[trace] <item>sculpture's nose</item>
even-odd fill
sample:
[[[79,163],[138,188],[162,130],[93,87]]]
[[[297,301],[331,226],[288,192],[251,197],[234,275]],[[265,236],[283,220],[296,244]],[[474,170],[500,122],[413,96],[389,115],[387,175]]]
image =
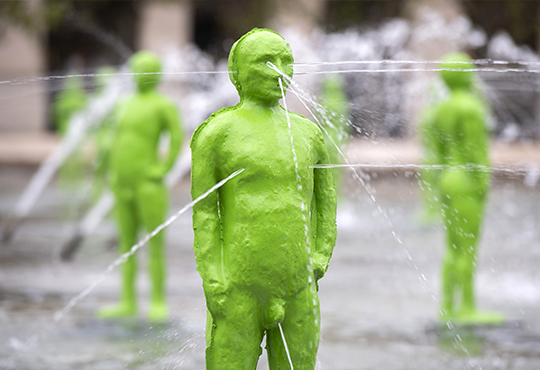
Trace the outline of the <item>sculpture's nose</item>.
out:
[[[284,69],[285,65],[280,61],[278,60],[274,62],[267,61],[266,63],[267,67],[271,69],[271,70],[274,74],[276,78],[281,77],[284,72]]]
[[[263,317],[263,324],[266,329],[276,328],[279,322],[283,322],[285,315],[285,307],[286,303],[285,300],[277,298],[270,298],[267,302],[264,310]]]

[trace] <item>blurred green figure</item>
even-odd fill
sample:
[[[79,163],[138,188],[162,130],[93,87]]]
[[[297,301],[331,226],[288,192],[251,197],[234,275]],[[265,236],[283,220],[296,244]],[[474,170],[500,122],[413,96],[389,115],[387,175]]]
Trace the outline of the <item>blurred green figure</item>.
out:
[[[440,203],[439,194],[436,183],[436,179],[440,174],[440,170],[432,167],[438,165],[437,142],[435,126],[436,122],[437,112],[441,103],[431,105],[421,114],[419,128],[421,143],[423,151],[422,162],[423,167],[420,173],[420,179],[419,183],[422,191],[422,208],[420,216],[420,223],[429,224],[436,222],[440,219]]]
[[[473,72],[451,71],[441,71],[441,76],[450,89],[451,94],[449,99],[440,105],[434,115],[430,132],[425,138],[432,152],[433,164],[442,165],[443,169],[436,172],[433,180],[440,193],[442,216],[447,232],[447,248],[442,270],[443,298],[441,319],[466,324],[493,324],[502,322],[502,317],[499,313],[479,311],[476,304],[474,289],[474,279],[477,262],[477,249],[491,174],[488,147],[488,133],[485,122],[486,116],[484,103],[473,92],[472,88],[474,76]],[[442,68],[455,69],[470,69],[474,67],[469,57],[462,53],[454,53],[443,58],[448,62],[441,65]]]
[[[95,150],[94,176],[92,190],[92,199],[95,201],[100,197],[107,182],[108,154],[111,148],[114,137],[116,127],[114,123],[113,115],[109,113],[101,123],[95,127],[92,133]],[[108,84],[113,76],[117,72],[115,68],[108,66],[100,67],[96,72],[95,83],[95,88],[93,94],[93,99],[100,99],[104,93],[105,88]]]
[[[334,75],[326,78],[323,82],[321,103],[324,108],[322,115],[322,124],[327,133],[324,137],[325,145],[329,155],[329,163],[334,164],[339,164],[343,162],[343,157],[339,151],[343,152],[349,138],[348,125],[349,110],[348,99],[345,93],[345,84],[340,76]],[[344,168],[337,167],[332,169],[334,174],[336,188],[339,196],[343,177]]]
[[[142,225],[149,233],[165,221],[168,207],[168,191],[162,180],[174,163],[182,142],[182,132],[180,128],[179,113],[174,104],[156,90],[160,81],[161,63],[157,56],[147,51],[137,52],[131,59],[130,63],[137,89],[136,93],[121,100],[115,108],[114,117],[117,127],[113,143],[110,150],[109,171],[112,187],[115,197],[115,209],[119,234],[119,253],[124,254],[137,242],[139,229]],[[148,265],[151,282],[151,299],[148,317],[151,321],[162,321],[168,318],[168,307],[166,303],[165,281],[166,259],[163,233],[160,233],[150,240]],[[135,316],[137,312],[136,283],[137,266],[135,256],[130,256],[122,266],[122,287],[120,304],[100,309],[98,315],[103,318],[110,318]],[[170,134],[170,143],[167,156],[164,161],[159,158],[158,147],[160,136],[166,132]]]
[[[82,112],[87,106],[88,100],[87,95],[83,87],[83,82],[81,78],[72,73],[66,77],[64,88],[58,95],[53,105],[53,122],[57,131],[62,138],[68,133],[70,122],[76,113]],[[86,167],[83,156],[82,150],[78,147],[74,152],[65,162],[59,170],[58,181],[61,187],[66,188],[73,188],[84,178]]]
[[[87,104],[87,96],[83,87],[83,82],[81,78],[73,74],[66,76],[64,88],[58,95],[54,103],[53,110],[53,119],[55,127],[60,135],[63,137],[68,132],[70,121],[74,114],[83,110]]]

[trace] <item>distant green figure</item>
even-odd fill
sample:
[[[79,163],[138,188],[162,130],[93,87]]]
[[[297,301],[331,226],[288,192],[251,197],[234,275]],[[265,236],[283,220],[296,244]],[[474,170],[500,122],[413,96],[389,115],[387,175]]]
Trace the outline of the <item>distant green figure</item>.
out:
[[[114,137],[116,127],[113,114],[108,114],[100,124],[95,127],[92,133],[96,153],[95,155],[93,184],[92,189],[92,199],[96,200],[100,197],[107,182],[106,178],[108,165],[109,152],[111,148]],[[104,93],[105,88],[110,81],[111,77],[118,72],[113,67],[105,66],[100,68],[96,71],[95,86],[92,98],[97,99],[101,98]]]
[[[142,51],[135,54],[130,61],[131,71],[139,74],[134,76],[138,91],[134,94],[121,100],[115,108],[114,117],[117,127],[115,137],[110,152],[109,170],[111,183],[115,198],[115,209],[119,234],[119,250],[121,254],[128,252],[137,241],[139,228],[143,225],[148,233],[165,221],[168,207],[168,192],[163,182],[164,177],[174,164],[182,141],[178,111],[171,101],[156,90],[160,80],[161,63],[157,56],[147,51]],[[151,321],[165,320],[168,316],[168,307],[166,301],[166,261],[163,233],[159,234],[150,240],[149,253],[149,273],[151,281],[151,299],[148,317]],[[136,280],[137,266],[135,256],[131,256],[122,266],[122,286],[120,303],[114,306],[101,308],[97,314],[103,318],[129,317],[137,314]],[[167,158],[163,161],[159,159],[158,147],[160,136],[166,132],[170,134],[170,142]]]
[[[435,167],[438,165],[437,145],[438,141],[436,135],[436,131],[435,127],[437,114],[440,104],[435,104],[428,107],[421,116],[419,126],[419,132],[423,151],[422,160],[422,165],[425,166],[420,173],[420,185],[422,192],[422,210],[420,216],[420,222],[427,224],[433,223],[440,220],[441,206],[440,195],[436,183],[437,179],[440,175],[441,170]]]
[[[58,95],[53,106],[53,122],[59,135],[63,137],[67,134],[71,121],[76,114],[82,112],[87,106],[88,100],[87,95],[83,87],[83,80],[72,72],[71,75],[66,76],[64,88]],[[59,170],[58,179],[59,185],[63,188],[75,188],[80,181],[84,178],[86,167],[82,150],[79,147],[65,162]]]
[[[438,108],[433,123],[431,139],[435,164],[443,165],[444,169],[439,172],[436,183],[440,192],[442,214],[447,233],[447,248],[442,271],[443,295],[442,307],[445,311],[440,319],[469,324],[485,324],[500,323],[503,317],[497,313],[477,310],[474,289],[474,279],[477,261],[477,249],[491,174],[488,147],[488,133],[485,122],[485,104],[472,92],[473,72],[442,71],[441,75],[451,91],[451,97]],[[440,67],[455,69],[469,69],[474,68],[470,58],[463,53],[454,53],[445,58],[448,62]],[[451,61],[465,61],[469,64],[456,64]]]
[[[322,87],[322,96],[321,103],[325,110],[321,116],[323,125],[326,131],[324,138],[326,147],[329,155],[329,161],[333,164],[339,164],[343,162],[343,157],[340,151],[344,152],[348,140],[350,136],[349,133],[348,122],[349,112],[348,99],[345,93],[345,88],[343,80],[338,76],[335,75],[325,78]],[[337,192],[340,193],[343,176],[343,168],[336,167],[332,169],[334,174]]]
[[[73,74],[66,76],[64,88],[58,95],[53,106],[53,121],[58,132],[61,136],[65,136],[69,128],[70,121],[74,114],[83,110],[87,104],[87,96],[83,87],[83,82],[81,78]]]
[[[297,165],[296,169],[287,120],[287,113],[279,104],[282,94],[279,83],[280,74],[269,66],[270,62],[287,75],[292,76],[292,52],[288,43],[277,33],[264,29],[254,29],[243,36],[233,45],[229,57],[230,77],[240,96],[240,104],[216,112],[196,130],[191,140],[192,156],[192,198],[198,197],[215,184],[235,171],[244,168],[243,172],[193,207],[194,248],[198,270],[202,278],[208,311],[206,363],[206,369],[254,370],[262,350],[260,346],[265,334],[270,369],[290,369],[278,322],[282,327],[295,370],[314,370],[320,334],[320,316],[316,282],[326,273],[336,239],[336,197],[332,170],[309,166],[328,163],[328,156],[321,131],[316,124],[297,114],[289,113]]]

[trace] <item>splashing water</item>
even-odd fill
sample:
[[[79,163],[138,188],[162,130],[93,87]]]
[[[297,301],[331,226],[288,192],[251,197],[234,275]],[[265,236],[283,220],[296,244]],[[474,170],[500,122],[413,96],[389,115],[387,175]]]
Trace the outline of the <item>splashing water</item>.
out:
[[[365,181],[354,168],[359,166],[351,165],[345,155],[329,134],[324,126],[310,108],[306,105],[305,100],[317,109],[321,109],[320,105],[316,102],[288,76],[271,63],[267,62],[268,66],[279,73],[284,78],[286,78],[289,84],[293,88],[292,90],[312,116],[316,121],[318,125],[332,142],[346,163],[345,165],[332,165],[334,164],[314,166],[309,167],[316,168],[348,167],[352,169],[356,179],[359,181],[370,197],[385,220],[390,229],[393,236],[400,246],[407,257],[409,263],[415,270],[419,274],[418,278],[426,293],[428,293],[431,299],[438,307],[439,312],[442,316],[446,314],[439,301],[435,295],[425,276],[420,270],[413,258],[403,244],[402,240],[397,234],[393,225],[387,214],[377,201],[375,197],[367,185]],[[467,349],[459,339],[457,332],[454,342],[457,347],[459,347],[468,358],[466,368],[472,369],[483,370],[474,360]],[[285,97],[280,77],[279,81],[282,91],[284,104],[286,109]],[[449,321],[446,322],[447,327],[452,327],[452,323]],[[482,166],[487,172],[490,168]]]
[[[326,129],[321,123],[311,110],[305,103],[306,98],[305,94],[298,93],[302,91],[296,83],[295,83],[275,66],[271,63],[268,63],[269,67],[275,70],[281,74],[284,78],[288,78],[290,84],[293,88],[293,92],[300,100],[304,106],[309,112],[316,121],[318,125],[325,133],[334,146],[335,146],[339,153],[348,165],[348,160],[345,155],[337,144],[329,134]],[[376,206],[378,210],[385,219],[386,222],[390,229],[392,234],[398,243],[403,244],[400,238],[397,234],[394,227],[385,211],[382,208],[377,201],[374,195],[369,188],[364,180],[353,167],[351,167],[356,178],[360,183]],[[307,101],[312,101],[312,98]],[[312,104],[315,105],[314,101]]]
[[[104,193],[92,208],[86,214],[76,228],[70,239],[65,245],[62,251],[62,258],[70,260],[72,256],[82,240],[92,234],[114,206],[114,195],[109,191],[105,191]],[[170,188],[177,184],[179,180],[185,176],[190,171],[191,153],[187,145],[180,158],[165,179],[166,185]]]
[[[139,240],[139,242],[132,246],[129,251],[123,254],[110,264],[104,272],[85,289],[80,293],[74,297],[60,310],[55,313],[52,320],[46,328],[44,328],[41,334],[50,330],[55,325],[61,321],[78,303],[86,297],[114,270],[125,262],[152,238],[175,221],[179,217],[185,212],[207,196],[233,178],[237,176],[245,170],[245,167],[236,171],[213,186],[200,196],[183,207],[163,223]],[[28,350],[39,338],[40,334],[34,334],[23,344],[16,345],[16,349],[21,352]]]
[[[62,141],[58,148],[49,156],[35,174],[22,195],[14,210],[14,217],[23,218],[27,216],[40,195],[59,167],[64,161],[77,147],[89,129],[94,126],[99,125],[111,111],[116,101],[124,92],[119,83],[110,83],[101,96],[91,101],[88,108],[83,111],[78,113],[71,119],[66,137]]]
[[[307,267],[309,274],[307,283],[310,289],[312,294],[317,294],[316,290],[315,281],[312,277],[314,274],[312,252],[310,247],[309,226],[309,211],[308,206],[302,199],[301,207],[302,215],[302,219],[304,222],[304,233],[305,237],[306,251],[309,257],[309,263]],[[295,168],[295,172],[297,183],[297,189],[300,194],[301,199],[302,197],[302,180],[299,174],[297,155],[295,150],[289,111],[288,110],[282,78],[280,76],[278,80],[281,91],[287,122],[290,139],[291,149],[293,156]],[[315,298],[312,303],[313,305],[313,313],[315,317],[314,321],[315,327],[319,324],[317,316],[318,308]],[[279,324],[284,343],[286,345],[286,343],[281,326],[281,324]],[[287,346],[286,348],[292,370],[293,368]],[[272,62],[267,62],[267,66],[273,66]]]

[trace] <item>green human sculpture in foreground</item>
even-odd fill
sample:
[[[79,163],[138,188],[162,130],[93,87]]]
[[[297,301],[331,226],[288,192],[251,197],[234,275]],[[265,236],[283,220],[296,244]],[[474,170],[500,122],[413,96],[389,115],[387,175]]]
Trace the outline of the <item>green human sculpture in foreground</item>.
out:
[[[194,247],[198,270],[202,278],[208,311],[206,369],[254,369],[262,350],[260,345],[265,333],[270,369],[290,369],[278,323],[282,327],[295,369],[314,369],[320,333],[320,317],[316,283],[326,272],[336,240],[336,197],[332,172],[328,169],[312,168],[308,166],[329,163],[321,131],[315,124],[300,115],[289,113],[297,161],[296,171],[287,121],[287,113],[279,104],[282,94],[279,83],[280,73],[269,67],[268,61],[291,77],[293,57],[289,44],[278,34],[267,29],[254,29],[242,37],[233,45],[229,57],[230,77],[240,96],[240,103],[215,113],[197,129],[192,138],[192,198],[198,197],[219,181],[237,170],[245,168],[244,172],[195,205],[193,211]]]
[[[441,75],[451,92],[450,98],[439,107],[435,114],[430,137],[434,164],[445,166],[434,177],[440,193],[442,217],[447,231],[447,248],[442,270],[443,298],[442,306],[443,312],[441,319],[466,324],[481,324],[498,323],[502,321],[502,316],[497,313],[477,310],[474,288],[474,279],[478,254],[477,250],[491,175],[488,148],[488,133],[485,122],[485,108],[483,102],[472,93],[473,72],[451,71],[442,71]],[[470,69],[474,67],[469,57],[461,52],[446,56],[447,63],[442,64],[442,68],[457,69]],[[469,62],[465,64],[451,63],[457,61]]]
[[[142,51],[135,54],[129,61],[137,87],[136,93],[120,101],[115,108],[114,117],[117,126],[116,133],[110,153],[109,168],[111,184],[115,197],[115,209],[119,235],[119,253],[124,254],[137,242],[139,228],[143,225],[148,233],[164,222],[168,207],[168,192],[163,182],[163,178],[173,165],[180,148],[182,140],[178,111],[172,102],[156,90],[160,80],[161,63],[157,56],[149,52]],[[166,263],[163,233],[159,234],[150,240],[148,265],[151,282],[151,300],[148,316],[151,321],[165,320],[168,316],[165,291]],[[103,318],[129,317],[137,314],[136,280],[137,268],[135,256],[131,256],[122,266],[122,286],[120,303],[113,306],[100,308],[98,315]],[[168,154],[165,160],[160,160],[158,150],[160,134],[169,132],[170,140]]]

